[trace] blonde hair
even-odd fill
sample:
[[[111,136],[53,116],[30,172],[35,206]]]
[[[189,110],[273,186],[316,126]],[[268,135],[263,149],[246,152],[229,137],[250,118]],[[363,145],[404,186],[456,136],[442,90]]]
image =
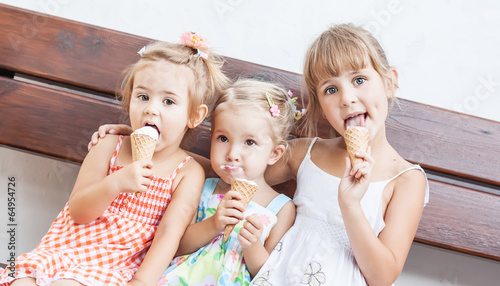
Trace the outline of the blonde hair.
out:
[[[229,108],[236,107],[246,108],[259,111],[268,120],[272,135],[275,145],[283,145],[286,147],[294,121],[293,107],[288,98],[287,91],[281,87],[272,83],[260,81],[253,79],[239,79],[229,88],[223,92],[214,106],[213,117],[217,116],[218,113]],[[270,107],[266,95],[267,92],[274,102],[278,107],[280,111],[279,116],[271,116]]]
[[[392,83],[391,68],[389,64],[384,51],[373,35],[363,28],[349,24],[341,24],[332,27],[322,33],[311,45],[306,53],[304,64],[304,68],[303,77],[309,99],[304,121],[302,127],[305,134],[309,137],[314,137],[318,135],[317,126],[321,113],[321,108],[319,104],[316,88],[322,80],[332,77],[338,77],[344,72],[352,70],[359,70],[371,65],[381,77],[387,90]],[[389,96],[392,102],[395,98],[394,93]]]
[[[124,72],[124,76],[121,87],[121,98],[124,111],[128,114],[130,99],[132,92],[136,73],[149,63],[156,61],[165,60],[172,63],[188,67],[193,72],[194,80],[190,84],[188,88],[189,96],[189,104],[188,115],[190,122],[195,121],[197,108],[202,104],[209,104],[215,97],[216,91],[220,92],[229,86],[230,81],[222,71],[222,67],[224,62],[221,56],[217,55],[210,51],[207,52],[208,56],[206,59],[197,55],[198,51],[196,49],[180,44],[175,44],[159,41],[150,44],[144,48],[140,55],[141,58],[136,63],[131,65]]]

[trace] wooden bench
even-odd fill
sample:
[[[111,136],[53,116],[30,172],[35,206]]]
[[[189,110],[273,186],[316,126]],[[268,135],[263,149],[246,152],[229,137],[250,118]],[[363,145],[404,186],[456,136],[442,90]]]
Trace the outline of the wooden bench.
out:
[[[120,74],[125,67],[137,60],[137,51],[152,40],[137,36],[4,5],[0,5],[0,82],[0,144],[65,160],[81,162],[87,153],[87,144],[91,135],[100,124],[124,121],[119,103],[113,100]],[[407,160],[418,163],[426,169],[430,179],[431,199],[424,212],[415,241],[500,261],[500,123],[458,113],[402,99],[400,106],[393,109],[388,120],[388,136],[393,145]],[[251,76],[278,82],[300,94],[300,75],[234,59],[227,58],[226,71],[234,78],[241,76]],[[205,156],[209,154],[208,125],[203,125],[198,130],[197,140],[191,150]],[[277,188],[289,195],[293,195],[294,182],[289,182]],[[328,137],[328,124],[322,121],[320,127],[321,137]]]

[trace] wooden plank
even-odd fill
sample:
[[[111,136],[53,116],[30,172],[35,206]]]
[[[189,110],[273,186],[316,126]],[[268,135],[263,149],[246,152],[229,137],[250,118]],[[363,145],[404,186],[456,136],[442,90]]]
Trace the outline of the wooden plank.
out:
[[[113,94],[119,83],[119,76],[126,67],[138,59],[137,50],[151,41],[145,38],[118,32],[61,18],[22,9],[2,4],[0,8],[0,17],[2,25],[0,32],[0,39],[6,39],[0,42],[0,67],[7,69],[80,87]]]
[[[495,185],[500,186],[499,168],[500,164],[500,123],[443,109],[401,99],[401,108],[394,107],[387,121],[387,133],[388,139],[404,158],[413,162],[419,163],[426,168]]]
[[[500,210],[500,196],[492,194],[477,191],[453,185],[430,180],[430,201],[424,210],[415,239],[420,242],[466,253],[484,257],[500,261],[500,216],[498,216],[498,210]]]
[[[120,106],[98,100],[72,94],[0,77],[0,135],[0,144],[7,145],[73,161],[81,162],[87,153],[87,144],[91,135],[100,124],[123,121],[122,112]]]

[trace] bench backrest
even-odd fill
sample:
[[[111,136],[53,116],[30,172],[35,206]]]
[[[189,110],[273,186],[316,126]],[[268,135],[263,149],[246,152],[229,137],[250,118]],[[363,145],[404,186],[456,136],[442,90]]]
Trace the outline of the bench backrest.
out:
[[[66,160],[81,162],[87,153],[87,144],[92,133],[102,124],[121,122],[124,118],[119,103],[114,100],[114,95],[119,83],[120,75],[124,68],[137,60],[137,50],[153,40],[137,36],[43,14],[0,4],[0,79],[0,144],[6,145]],[[424,167],[430,177],[431,201],[425,209],[416,237],[417,241],[494,259],[500,260],[500,217],[497,213],[500,207],[500,123],[401,99],[400,107],[396,106],[391,112],[387,124],[388,139],[403,157]],[[233,78],[247,76],[278,82],[300,96],[300,75],[226,57],[225,71]],[[208,126],[200,126],[198,130],[198,141],[190,150],[207,157],[209,152]],[[294,181],[277,186],[283,192],[293,196]],[[321,137],[327,137],[330,129],[327,121],[322,121],[319,127]]]

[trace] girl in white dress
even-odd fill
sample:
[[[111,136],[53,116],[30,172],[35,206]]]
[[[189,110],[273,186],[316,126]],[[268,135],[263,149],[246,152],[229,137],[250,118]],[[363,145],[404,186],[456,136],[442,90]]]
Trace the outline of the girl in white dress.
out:
[[[383,50],[373,36],[363,29],[348,23],[330,28],[319,36],[310,47],[305,58],[304,77],[309,97],[305,125],[310,137],[316,136],[317,123],[320,116],[324,116],[338,135],[343,133],[350,126],[364,126],[369,130],[370,140],[367,152],[359,152],[355,155],[364,161],[351,167],[343,137],[339,136],[331,139],[305,138],[290,142],[291,152],[289,157],[268,168],[266,178],[271,185],[293,179],[297,179],[297,189],[293,198],[297,208],[296,221],[275,249],[266,263],[252,281],[252,285],[391,285],[401,272],[418,226],[424,205],[428,200],[428,190],[426,176],[421,168],[404,160],[389,143],[386,136],[385,121],[388,115],[390,102],[395,99],[398,75],[395,69],[389,66]]]

